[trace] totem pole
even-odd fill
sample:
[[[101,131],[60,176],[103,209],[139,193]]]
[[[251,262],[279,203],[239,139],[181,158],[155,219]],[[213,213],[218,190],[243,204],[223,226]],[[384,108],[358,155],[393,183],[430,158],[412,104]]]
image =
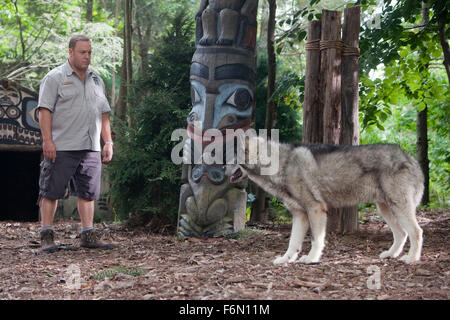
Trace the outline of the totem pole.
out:
[[[196,16],[196,50],[193,57],[190,73],[192,108],[187,120],[188,144],[191,151],[191,164],[183,164],[183,170],[178,219],[178,234],[187,237],[215,237],[226,236],[245,228],[247,194],[245,190],[246,182],[239,184],[230,184],[231,167],[226,161],[207,163],[202,161],[206,147],[215,140],[205,134],[208,129],[214,129],[222,135],[224,141],[231,139],[226,133],[227,129],[235,130],[240,129],[244,131],[249,128],[251,116],[255,108],[256,42],[257,24],[256,20],[258,0],[202,0]],[[195,158],[195,154],[199,154],[201,159]],[[223,160],[227,157],[224,153]]]

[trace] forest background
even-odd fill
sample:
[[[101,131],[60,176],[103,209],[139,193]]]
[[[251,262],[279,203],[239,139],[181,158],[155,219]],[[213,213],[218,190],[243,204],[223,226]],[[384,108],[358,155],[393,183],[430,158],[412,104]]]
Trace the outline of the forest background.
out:
[[[116,144],[116,154],[108,169],[111,186],[110,193],[115,218],[120,221],[136,215],[143,224],[154,218],[176,226],[181,168],[170,161],[171,150],[177,142],[171,142],[170,136],[173,130],[186,127],[186,118],[191,106],[189,74],[191,60],[194,50],[195,15],[199,0],[61,0],[0,0],[0,78],[12,80],[38,92],[41,80],[48,71],[64,62],[68,52],[68,41],[72,35],[82,33],[90,37],[93,45],[92,68],[100,73],[106,84],[108,98],[113,109],[113,127]],[[264,128],[268,102],[275,102],[277,113],[275,128],[280,129],[280,140],[285,142],[301,140],[307,29],[308,22],[319,17],[322,9],[342,11],[345,7],[357,4],[362,8],[360,43],[359,94],[360,144],[383,142],[396,143],[408,152],[420,158],[429,171],[429,198],[424,198],[423,205],[438,208],[449,207],[450,155],[449,135],[450,131],[450,50],[448,44],[450,33],[450,1],[377,0],[342,1],[338,0],[259,0],[256,111],[253,124],[256,129]],[[267,91],[269,61],[267,53],[270,2],[277,7],[275,19],[276,72],[275,93],[268,98]],[[269,221],[284,221],[287,210],[274,198],[270,198]],[[250,185],[248,218],[255,195]]]

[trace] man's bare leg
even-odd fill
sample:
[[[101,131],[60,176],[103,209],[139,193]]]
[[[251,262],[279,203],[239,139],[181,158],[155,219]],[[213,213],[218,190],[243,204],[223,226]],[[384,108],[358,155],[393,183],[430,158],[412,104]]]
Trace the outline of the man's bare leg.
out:
[[[58,200],[48,199],[50,198],[43,197],[42,200],[40,208],[41,212],[41,226],[44,227],[49,227],[53,225],[54,216],[57,208]]]
[[[93,227],[94,207],[94,201],[81,198],[78,198],[78,210],[80,217],[81,221],[81,225],[83,229],[91,228]]]

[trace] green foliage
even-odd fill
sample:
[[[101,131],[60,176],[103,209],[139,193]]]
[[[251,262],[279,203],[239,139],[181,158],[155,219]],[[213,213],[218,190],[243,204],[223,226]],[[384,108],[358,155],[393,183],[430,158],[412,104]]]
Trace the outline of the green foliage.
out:
[[[150,60],[150,78],[141,80],[136,86],[133,101],[141,101],[130,110],[130,118],[134,120],[132,127],[122,126],[117,137],[118,150],[110,167],[110,175],[112,187],[110,191],[114,207],[121,218],[126,219],[130,213],[142,215],[147,221],[156,216],[175,225],[178,207],[178,195],[181,182],[181,167],[171,163],[171,149],[179,142],[170,142],[173,130],[185,127],[190,98],[189,81],[190,62],[195,48],[193,41],[193,25],[179,14],[173,21],[173,25],[169,28]]]
[[[439,49],[434,45],[428,47],[430,41],[438,42],[438,28],[437,23],[439,18],[444,18],[447,24],[450,20],[450,5],[448,1],[438,1],[428,0],[424,1],[430,9],[430,19],[428,24],[422,25],[421,17],[422,1],[412,0],[403,0],[399,1],[389,0],[384,0],[382,8],[380,28],[368,28],[364,26],[360,43],[361,53],[360,65],[362,73],[365,73],[382,63],[386,65],[393,61],[407,54],[402,55],[399,49],[407,46],[414,51],[422,48],[426,48],[432,52],[435,58],[439,57],[442,52],[438,53]],[[365,1],[358,1],[359,4]]]
[[[144,274],[145,274],[145,272],[142,268],[138,267],[137,267],[115,266],[110,268],[102,270],[99,271],[94,274],[94,273],[89,276],[89,279],[93,279],[99,281],[103,281],[107,279],[111,279],[115,277],[120,274],[127,275],[133,277],[138,277]]]
[[[13,1],[0,0],[0,78],[7,78],[12,80],[21,81],[23,85],[36,90],[43,76],[53,68],[63,63],[68,58],[68,43],[71,36],[75,34],[82,33],[91,38],[93,46],[92,67],[104,77],[109,77],[111,73],[119,63],[122,51],[122,40],[115,35],[116,31],[105,17],[95,16],[94,23],[85,23],[84,18],[84,11],[80,9],[81,2],[65,0],[61,1],[52,0],[16,1],[17,7]]]
[[[439,1],[426,1],[430,10],[430,19],[428,24],[423,23],[421,1],[395,1],[385,0],[383,6],[381,28],[376,29],[363,28],[360,43],[361,52],[360,63],[360,121],[362,125],[361,143],[388,142],[398,143],[411,154],[415,154],[417,112],[427,108],[430,170],[430,182],[431,200],[441,206],[448,206],[450,172],[449,167],[449,149],[448,137],[450,132],[449,117],[449,106],[450,98],[449,85],[441,64],[442,49],[437,28],[437,18],[442,17],[450,23],[450,5]],[[377,69],[377,77],[369,72]]]
[[[307,37],[308,23],[313,20],[317,20],[321,19],[322,9],[331,10],[341,10],[342,7],[353,5],[353,1],[343,0],[330,0],[326,1],[316,0],[305,0],[301,1],[298,1],[298,8],[293,9],[294,5],[285,4],[285,12],[280,13],[277,23],[278,28],[277,45],[276,51],[279,55],[291,49],[298,50],[299,44],[303,42]],[[284,6],[281,3],[280,6]]]
[[[278,65],[278,69],[281,70],[277,75],[276,88],[272,98],[276,100],[278,105],[277,113],[277,119],[275,129],[279,129],[279,135],[280,141],[288,142],[301,140],[301,134],[302,130],[301,123],[301,117],[299,112],[302,99],[301,89],[304,84],[303,79],[299,79],[298,75],[290,71],[282,66]],[[268,69],[267,54],[260,54],[257,59],[256,98],[256,129],[261,129],[265,128],[265,121],[267,101],[267,81]]]
[[[431,69],[430,66],[439,65],[442,53],[437,26],[437,19],[445,15],[447,23],[450,22],[450,4],[445,5],[440,1],[425,1],[430,9],[430,20],[428,24],[423,24],[421,14],[422,2],[410,0],[397,1],[385,0],[383,6],[380,28],[369,28],[364,25],[360,43],[361,52],[360,63],[361,86],[360,91],[361,100],[360,109],[363,113],[362,124],[364,129],[371,125],[376,125],[381,129],[381,123],[388,119],[390,105],[398,105],[399,100],[403,97],[407,98],[416,109],[420,111],[433,104],[442,103],[448,94],[448,86],[445,82],[443,68]],[[381,66],[384,68],[384,77],[376,79],[371,79],[369,72]]]
[[[286,209],[285,205],[276,198],[271,198],[270,200],[269,215],[268,219],[274,223],[279,224],[292,223],[292,216],[288,210],[289,209]]]
[[[449,207],[450,189],[448,182],[450,179],[450,146],[448,139],[450,132],[450,100],[446,100],[438,104],[433,104],[428,107],[428,125],[429,129],[428,134],[430,169],[430,188],[431,206],[445,207]],[[382,142],[399,144],[401,148],[414,156],[416,153],[416,121],[417,113],[414,106],[408,105],[409,101],[403,97],[398,103],[403,107],[391,106],[391,116],[382,122],[382,130],[377,126],[370,126],[361,132],[360,143],[365,144]]]

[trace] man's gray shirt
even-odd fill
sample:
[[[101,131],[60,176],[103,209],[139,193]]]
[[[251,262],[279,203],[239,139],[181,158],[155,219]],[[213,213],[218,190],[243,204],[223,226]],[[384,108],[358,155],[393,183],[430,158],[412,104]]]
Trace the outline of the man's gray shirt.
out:
[[[83,83],[79,77],[73,70],[68,62],[52,70],[45,76],[40,85],[39,98],[38,106],[50,110],[52,117],[52,137],[57,151],[84,150],[101,151],[100,142],[100,138],[102,122],[102,113],[110,112],[111,110],[105,94],[105,88],[103,80],[96,73],[87,68],[85,83]]]

